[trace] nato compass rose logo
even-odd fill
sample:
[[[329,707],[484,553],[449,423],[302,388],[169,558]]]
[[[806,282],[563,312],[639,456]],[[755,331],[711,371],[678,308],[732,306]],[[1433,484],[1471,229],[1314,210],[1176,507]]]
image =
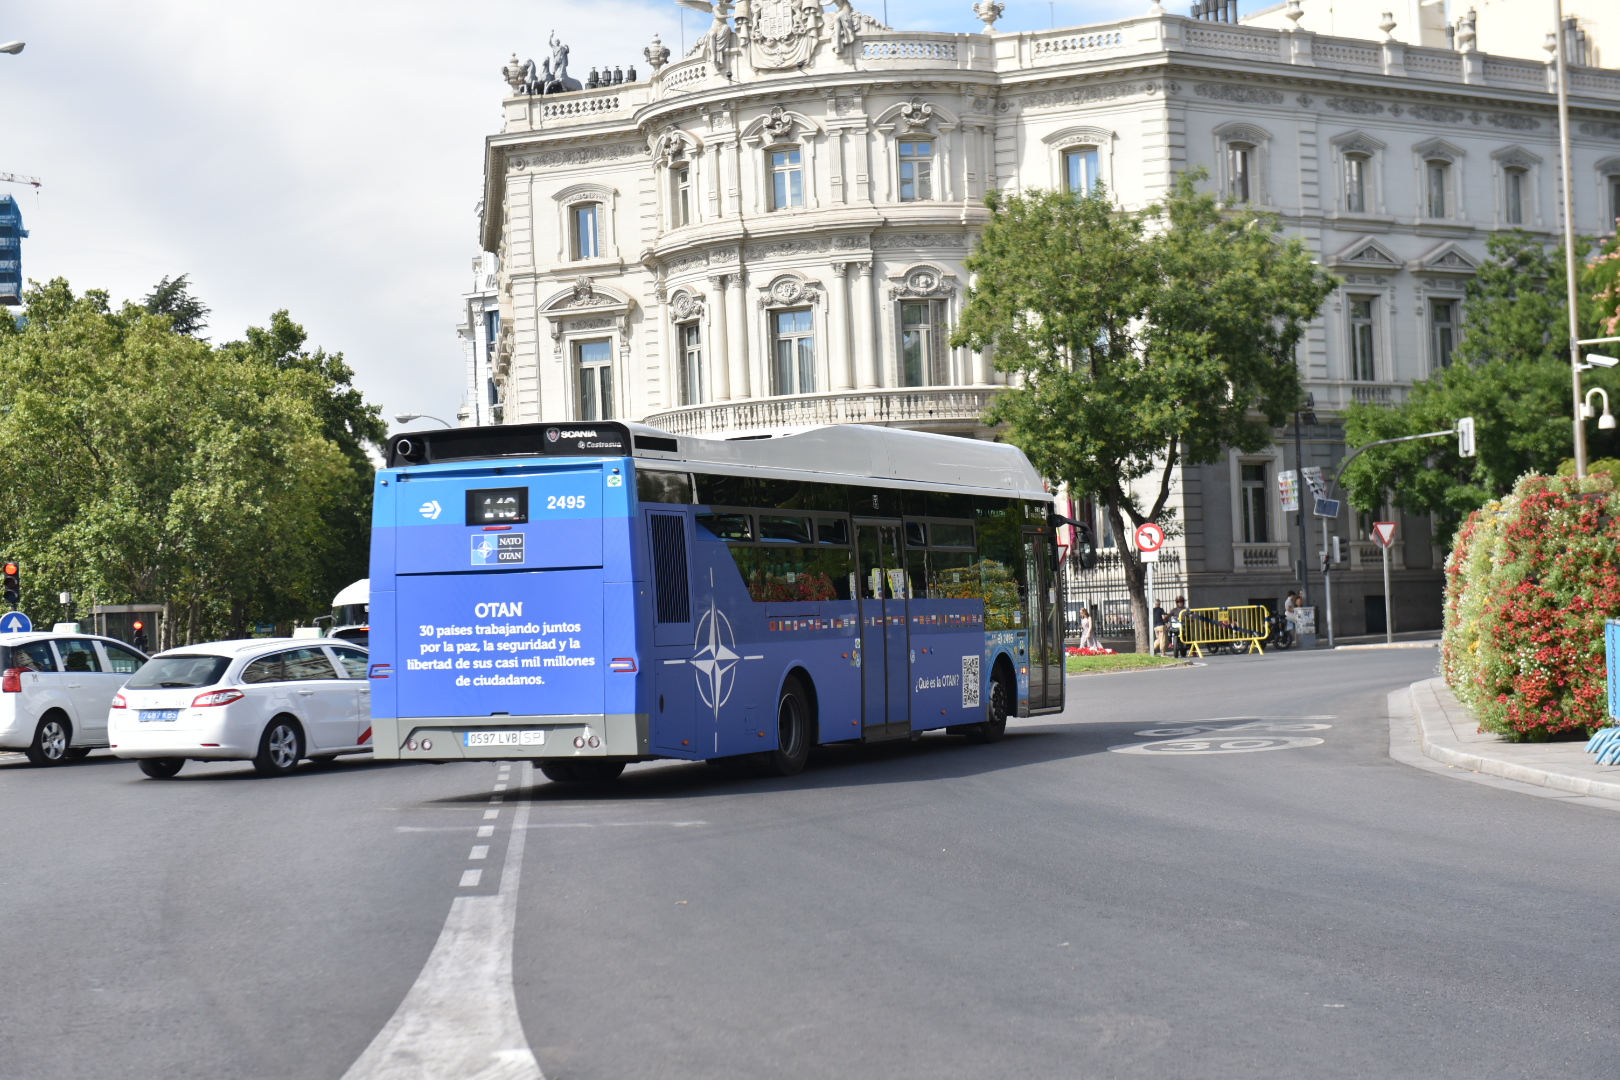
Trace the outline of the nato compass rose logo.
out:
[[[694,655],[688,662],[697,669],[697,687],[704,704],[713,709],[716,719],[735,687],[737,666],[742,662],[763,659],[762,655],[742,655],[736,652],[736,642],[731,623],[712,600],[710,608],[699,620],[694,641]]]

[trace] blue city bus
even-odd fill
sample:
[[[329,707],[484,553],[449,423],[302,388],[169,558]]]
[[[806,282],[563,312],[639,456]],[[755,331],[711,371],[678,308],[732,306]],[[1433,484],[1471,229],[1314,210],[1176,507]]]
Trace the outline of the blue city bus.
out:
[[[1008,717],[1061,711],[1065,699],[1060,570],[1052,498],[1020,450],[1003,444],[854,424],[732,440],[699,439],[618,422],[442,429],[394,436],[376,478],[370,582],[371,696],[376,757],[408,760],[533,759],[552,781],[604,781],[635,761],[741,759],[786,776],[801,769],[812,744],[910,738],[940,728],[982,743],[1000,739]]]

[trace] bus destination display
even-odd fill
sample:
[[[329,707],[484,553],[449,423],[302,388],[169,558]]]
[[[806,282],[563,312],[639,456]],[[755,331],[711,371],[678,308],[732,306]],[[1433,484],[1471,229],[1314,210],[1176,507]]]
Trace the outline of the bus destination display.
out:
[[[512,487],[495,489],[471,489],[467,491],[466,523],[473,526],[486,525],[516,525],[528,523],[528,487]]]

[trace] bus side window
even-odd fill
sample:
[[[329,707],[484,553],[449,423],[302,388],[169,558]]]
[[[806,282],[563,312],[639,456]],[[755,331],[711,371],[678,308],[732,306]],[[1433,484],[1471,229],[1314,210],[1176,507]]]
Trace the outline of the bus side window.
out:
[[[1021,510],[1017,501],[987,497],[981,501],[977,514],[977,530],[978,564],[985,607],[985,630],[1010,630],[1022,627],[1022,610],[1019,587],[1023,563]]]
[[[688,473],[638,467],[636,473],[637,497],[641,502],[690,504],[693,500],[693,487],[691,477]]]

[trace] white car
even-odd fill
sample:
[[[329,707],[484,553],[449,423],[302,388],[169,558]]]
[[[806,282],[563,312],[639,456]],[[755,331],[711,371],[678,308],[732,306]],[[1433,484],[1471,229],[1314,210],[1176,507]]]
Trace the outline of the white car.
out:
[[[327,763],[339,755],[371,751],[370,693],[367,652],[343,640],[261,638],[179,647],[153,656],[124,686],[111,703],[106,726],[114,755],[138,760],[145,775],[155,778],[175,777],[187,760],[251,760],[261,776],[289,775],[303,758]]]
[[[0,749],[23,751],[36,766],[47,766],[86,756],[91,749],[108,745],[106,719],[109,705],[124,682],[146,662],[147,656],[118,641],[91,635],[55,631],[0,635]]]

